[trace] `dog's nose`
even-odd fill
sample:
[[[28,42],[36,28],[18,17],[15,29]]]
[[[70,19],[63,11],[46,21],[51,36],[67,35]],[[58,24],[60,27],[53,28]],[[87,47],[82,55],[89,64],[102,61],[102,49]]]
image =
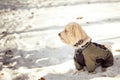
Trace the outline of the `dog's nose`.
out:
[[[60,36],[60,33],[57,34]]]

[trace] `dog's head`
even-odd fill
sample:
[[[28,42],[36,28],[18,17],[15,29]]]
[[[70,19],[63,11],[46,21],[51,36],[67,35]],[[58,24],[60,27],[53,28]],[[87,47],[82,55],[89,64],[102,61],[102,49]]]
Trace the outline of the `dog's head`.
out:
[[[63,31],[59,33],[59,35],[62,41],[65,43],[73,46],[74,45],[77,43],[78,43],[78,41],[82,40],[82,44],[79,45],[82,45],[86,43],[86,42],[90,41],[90,38],[81,27],[80,25],[74,22],[72,22],[66,25],[64,30]]]

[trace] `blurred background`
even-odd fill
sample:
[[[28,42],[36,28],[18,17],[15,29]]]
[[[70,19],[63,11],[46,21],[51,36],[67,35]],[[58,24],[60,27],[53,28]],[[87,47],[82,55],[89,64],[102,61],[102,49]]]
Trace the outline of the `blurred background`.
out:
[[[7,67],[14,69],[22,67],[33,68],[42,68],[48,66],[60,64],[66,62],[70,60],[72,60],[74,52],[73,48],[64,44],[63,43],[58,36],[58,33],[64,29],[64,26],[70,22],[75,22],[79,23],[86,32],[92,39],[92,41],[109,45],[112,48],[113,52],[116,50],[119,52],[113,55],[120,55],[119,54],[120,50],[120,28],[119,30],[120,22],[120,0],[0,0],[0,66],[1,70]],[[112,75],[116,75],[120,73],[118,70],[112,70],[114,71],[118,71],[117,73],[107,73],[108,77]],[[116,59],[116,65],[120,65],[119,64],[119,59],[120,61],[119,56],[117,56]],[[82,80],[86,80],[90,78],[90,76],[86,75],[87,77]],[[48,79],[55,80],[57,79],[52,79],[51,76],[48,76]],[[118,66],[117,66],[118,68],[114,67],[114,68],[118,69],[120,67]],[[33,76],[34,75],[28,72],[29,74]],[[35,80],[32,77],[31,80]],[[67,75],[68,77],[72,75]],[[73,80],[74,78],[76,76],[73,76]],[[14,80],[18,80],[17,78]],[[9,77],[8,80],[10,80]],[[78,76],[81,77],[83,76]]]

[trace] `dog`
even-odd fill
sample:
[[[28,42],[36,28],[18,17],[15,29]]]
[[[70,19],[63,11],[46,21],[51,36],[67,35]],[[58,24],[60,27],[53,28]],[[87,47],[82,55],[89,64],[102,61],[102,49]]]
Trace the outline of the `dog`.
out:
[[[59,36],[63,42],[74,47],[75,48],[74,61],[75,66],[78,71],[83,70],[84,70],[84,67],[86,67],[87,71],[90,73],[95,72],[95,70],[97,66],[101,66],[101,70],[104,71],[106,71],[107,67],[109,67],[113,65],[113,55],[111,51],[103,45],[93,42],[92,41],[92,40],[82,28],[79,24],[74,22],[72,22],[68,23],[65,27],[65,28],[62,32],[58,33]]]

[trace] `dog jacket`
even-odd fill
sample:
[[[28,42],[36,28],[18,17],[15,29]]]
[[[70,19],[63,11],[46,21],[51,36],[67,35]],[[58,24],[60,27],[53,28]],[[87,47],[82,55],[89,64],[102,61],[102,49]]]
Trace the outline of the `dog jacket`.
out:
[[[94,72],[96,67],[99,65],[103,67],[104,68],[106,68],[113,65],[113,56],[111,52],[112,51],[110,51],[103,45],[97,43],[89,42],[88,41],[87,45],[83,46],[82,48],[78,49],[75,50],[74,61],[75,66],[77,70],[79,70],[83,69],[83,68],[85,65],[89,73],[90,72]]]

